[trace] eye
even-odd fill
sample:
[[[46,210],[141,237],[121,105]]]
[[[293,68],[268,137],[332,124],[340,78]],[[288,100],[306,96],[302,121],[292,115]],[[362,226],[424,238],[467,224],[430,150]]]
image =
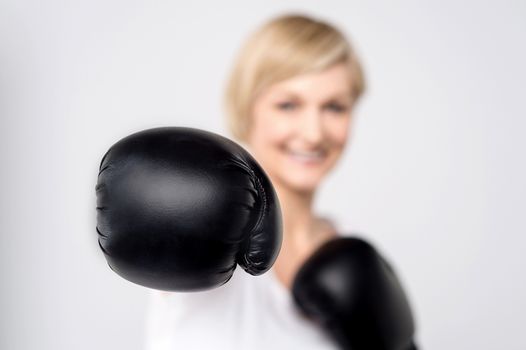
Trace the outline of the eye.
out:
[[[347,112],[348,108],[346,105],[339,103],[333,102],[326,105],[326,107],[327,109],[332,112],[338,113],[338,114]]]
[[[283,103],[279,103],[276,105],[279,110],[288,111],[294,110],[297,106],[294,102],[281,102]]]

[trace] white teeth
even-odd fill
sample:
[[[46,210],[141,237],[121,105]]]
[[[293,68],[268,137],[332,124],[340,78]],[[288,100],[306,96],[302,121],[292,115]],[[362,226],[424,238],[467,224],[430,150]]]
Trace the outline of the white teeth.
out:
[[[321,155],[321,153],[311,153],[295,152],[290,152],[293,154],[298,156],[307,157],[311,157],[315,158],[316,157],[320,157]]]
[[[292,156],[301,160],[310,160],[310,161],[323,159],[322,158],[324,157],[324,152],[320,151],[309,152],[295,151],[289,151],[289,152]]]

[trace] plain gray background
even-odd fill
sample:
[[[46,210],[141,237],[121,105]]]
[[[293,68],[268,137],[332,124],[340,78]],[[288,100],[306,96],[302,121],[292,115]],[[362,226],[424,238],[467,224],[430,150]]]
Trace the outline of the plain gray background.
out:
[[[526,295],[524,272],[526,173],[525,155],[526,3],[518,1],[193,1],[5,1],[0,2],[1,222],[0,262],[1,274],[1,349],[141,349],[147,290],[123,280],[110,270],[98,248],[95,227],[95,184],[100,158],[116,140],[144,128],[173,125],[203,128],[227,135],[221,105],[222,91],[235,53],[248,33],[274,15],[296,10],[322,17],[341,27],[350,38],[364,62],[369,88],[356,113],[352,141],[340,164],[324,185],[316,207],[334,219],[343,232],[360,232],[375,243],[395,265],[411,299],[418,323],[418,340],[423,349],[525,349]]]

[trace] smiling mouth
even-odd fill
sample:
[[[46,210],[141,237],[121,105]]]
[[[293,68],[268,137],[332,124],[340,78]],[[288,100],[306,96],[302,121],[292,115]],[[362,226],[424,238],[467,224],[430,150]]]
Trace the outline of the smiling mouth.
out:
[[[288,149],[287,148],[286,152],[289,157],[295,161],[304,164],[309,164],[313,165],[318,164],[324,161],[327,156],[327,152],[322,150],[310,151],[296,151]]]

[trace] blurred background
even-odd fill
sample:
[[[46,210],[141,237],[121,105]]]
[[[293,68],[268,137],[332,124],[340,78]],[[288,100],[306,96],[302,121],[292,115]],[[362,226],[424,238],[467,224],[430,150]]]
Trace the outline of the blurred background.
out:
[[[124,280],[111,271],[98,247],[95,226],[95,185],[101,156],[116,140],[141,129],[162,126],[192,126],[227,135],[222,106],[223,89],[236,52],[249,33],[272,16],[291,11],[314,15],[336,24],[349,36],[364,64],[368,85],[367,95],[357,108],[352,140],[341,163],[324,185],[317,202],[317,209],[335,220],[343,233],[357,232],[373,241],[394,264],[413,304],[418,326],[417,339],[423,349],[525,349],[526,291],[524,247],[526,243],[526,98],[526,3],[522,1],[233,1],[55,1],[0,0],[0,180],[2,185],[0,255],[0,349],[142,349],[147,290]]]

